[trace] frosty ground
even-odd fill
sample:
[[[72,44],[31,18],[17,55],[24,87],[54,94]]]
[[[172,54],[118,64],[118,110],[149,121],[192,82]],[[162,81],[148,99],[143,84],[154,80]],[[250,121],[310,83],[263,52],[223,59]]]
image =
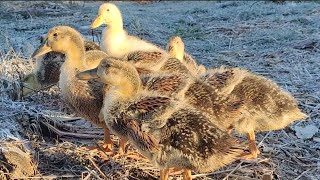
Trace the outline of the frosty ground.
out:
[[[222,65],[244,68],[273,80],[296,97],[300,106],[310,117],[304,122],[298,122],[283,130],[257,134],[257,142],[262,152],[257,161],[250,162],[238,161],[218,171],[208,174],[195,175],[194,177],[200,179],[267,179],[272,177],[276,179],[320,179],[320,134],[319,130],[320,122],[320,4],[312,2],[288,2],[281,4],[269,2],[198,2],[186,1],[184,2],[162,2],[152,3],[114,2],[121,8],[124,18],[124,24],[128,32],[164,47],[170,36],[179,35],[185,40],[186,50],[200,62],[208,67],[218,67]],[[2,152],[11,144],[18,144],[21,150],[33,155],[32,169],[24,168],[26,164],[20,163],[23,172],[11,171],[13,165],[2,157],[0,177],[30,176],[48,178],[71,178],[104,179],[109,178],[148,179],[157,178],[158,170],[145,161],[136,162],[123,156],[104,161],[95,154],[90,154],[81,147],[87,143],[100,141],[102,130],[81,119],[69,119],[73,116],[60,101],[59,91],[56,86],[39,92],[22,100],[17,100],[16,93],[19,86],[19,79],[31,71],[34,65],[30,59],[31,54],[39,44],[39,37],[47,32],[49,28],[58,25],[68,25],[80,31],[88,40],[100,41],[102,27],[91,32],[89,25],[96,15],[100,2],[0,2],[0,105],[0,132]],[[84,136],[77,137],[73,132]],[[61,134],[57,129],[67,133]]]

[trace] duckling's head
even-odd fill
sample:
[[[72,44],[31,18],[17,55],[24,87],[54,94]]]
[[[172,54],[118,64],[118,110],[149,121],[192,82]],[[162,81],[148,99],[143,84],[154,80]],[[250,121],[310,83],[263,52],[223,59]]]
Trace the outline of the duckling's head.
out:
[[[112,25],[118,26],[122,28],[123,25],[121,12],[117,6],[111,3],[105,3],[101,5],[98,12],[98,15],[94,21],[92,22],[91,27],[93,29],[98,27],[102,25],[103,24],[105,24],[109,26],[114,26]]]
[[[99,78],[99,80],[103,82],[109,86],[113,86],[118,88],[116,89],[122,89],[127,92],[127,94],[131,93],[136,92],[140,89],[141,83],[140,77],[136,69],[131,63],[115,59],[116,58],[106,58],[102,60],[97,68],[79,73],[76,77],[83,80],[93,79],[94,78]]]
[[[171,56],[173,56],[175,58],[180,59],[178,60],[183,61],[184,55],[184,44],[182,40],[179,36],[174,36],[170,38],[167,45],[167,50]]]
[[[81,34],[79,32],[72,28],[67,26],[57,26],[52,28],[48,31],[48,32],[41,45],[35,51],[32,56],[32,58],[35,58],[45,54],[52,51],[58,52],[66,54],[75,50],[74,48],[82,48],[83,50],[84,44]]]

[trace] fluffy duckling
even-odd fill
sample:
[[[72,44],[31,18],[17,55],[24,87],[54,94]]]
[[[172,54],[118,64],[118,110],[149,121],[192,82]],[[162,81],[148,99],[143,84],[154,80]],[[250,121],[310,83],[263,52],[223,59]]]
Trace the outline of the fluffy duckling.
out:
[[[227,129],[234,129],[241,134],[246,133],[249,141],[249,147],[250,153],[244,155],[243,159],[255,159],[260,152],[256,146],[255,139],[255,132],[277,130],[284,128],[294,121],[305,118],[306,116],[298,107],[297,101],[287,92],[283,90],[272,81],[261,76],[259,76],[238,68],[228,68],[220,67],[222,68],[209,70],[203,75],[200,78],[216,89],[218,93],[222,94],[235,96],[243,100],[245,108],[247,109],[241,119],[232,123],[225,123]]]
[[[146,157],[155,165],[160,168],[160,180],[168,179],[168,169],[172,167],[184,170],[184,179],[191,179],[191,170],[199,172],[206,172],[213,171],[236,160],[238,155],[243,152],[241,148],[237,146],[237,141],[214,125],[208,117],[200,111],[188,106],[184,101],[175,101],[170,97],[153,92],[144,90],[138,72],[132,64],[111,58],[107,58],[102,60],[98,68],[80,73],[80,76],[90,76],[94,78],[98,75],[101,81],[105,82],[110,88],[105,97],[102,112],[106,123],[112,132],[121,137],[125,137]]]
[[[242,99],[237,97],[233,95],[226,95],[226,96],[218,94],[215,89],[208,85],[202,81],[187,74],[175,73],[164,73],[160,72],[141,76],[142,81],[144,89],[157,92],[179,100],[183,100],[191,106],[196,109],[206,113],[208,116],[212,117],[213,122],[221,129],[226,129],[230,126],[226,126],[227,123],[233,123],[241,119],[244,110]]]
[[[128,53],[136,51],[165,51],[155,45],[143,40],[138,37],[129,35],[123,28],[123,22],[121,13],[117,6],[111,3],[104,3],[99,7],[98,15],[91,25],[92,29],[100,26],[105,23],[107,26],[102,33],[102,38],[100,46],[102,50],[112,57],[121,58],[125,57]]]
[[[181,61],[193,75],[196,75],[205,73],[206,69],[203,65],[198,65],[195,59],[192,58],[192,56],[186,53],[185,52],[185,48],[184,44],[182,40],[179,36],[174,36],[170,38],[168,43],[167,46],[167,50],[171,56]]]
[[[61,53],[55,52],[50,52],[36,59],[36,67],[33,71],[33,72],[27,75],[26,76],[22,81],[24,84],[22,91],[23,96],[25,96],[37,90],[56,84],[59,80],[60,70],[60,68],[65,59],[65,55]],[[84,45],[86,53],[87,51],[96,50],[100,50],[99,46],[93,42],[89,41],[85,41]],[[90,61],[93,61],[97,58],[93,58],[88,60],[88,65],[93,68],[97,66],[98,64],[94,62],[91,63]],[[43,41],[42,39],[41,44]],[[102,52],[101,55],[103,55]]]
[[[167,45],[168,52],[148,51],[136,51],[128,54],[125,59],[126,60],[133,63],[137,69],[139,73],[145,74],[153,72],[158,72],[160,71],[165,72],[169,72],[187,74],[192,74],[194,77],[207,71],[203,65],[198,66],[195,60],[188,54],[184,52],[184,44],[179,36],[170,38]]]
[[[53,51],[65,54],[65,60],[60,69],[61,72],[59,78],[59,86],[61,90],[62,96],[67,103],[78,114],[104,129],[104,146],[106,150],[111,151],[112,142],[110,136],[109,131],[103,119],[98,118],[103,102],[103,97],[105,89],[103,83],[90,80],[91,81],[80,80],[76,78],[76,74],[80,71],[88,70],[88,61],[95,61],[95,67],[98,64],[102,57],[97,53],[103,53],[105,58],[107,55],[100,51],[90,51],[85,54],[84,41],[80,33],[72,28],[67,26],[57,26],[49,30],[42,45],[35,51],[32,57],[37,57],[47,53]],[[93,60],[100,56],[100,60]]]
[[[138,70],[139,74],[147,74],[157,72],[165,72],[172,73],[170,72],[185,74],[190,74],[190,72],[181,62],[174,58],[171,58],[169,54],[164,52],[150,51],[152,52],[140,51],[134,51],[136,52],[129,53],[124,60],[133,63],[137,70]]]

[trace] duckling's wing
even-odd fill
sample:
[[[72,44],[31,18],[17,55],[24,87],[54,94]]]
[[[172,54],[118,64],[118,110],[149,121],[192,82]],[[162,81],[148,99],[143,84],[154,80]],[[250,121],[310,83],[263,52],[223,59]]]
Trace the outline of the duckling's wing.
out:
[[[152,91],[156,91],[162,94],[171,95],[174,93],[179,91],[180,90],[185,86],[186,81],[184,76],[179,74],[171,74],[167,75],[157,75],[148,79],[148,80],[145,84],[145,89],[148,90]]]
[[[174,73],[189,74],[190,74],[190,72],[186,66],[177,59],[175,58],[168,58],[170,59],[166,60],[162,67],[161,66],[160,70],[163,71]]]
[[[243,70],[238,68],[228,68],[222,67],[215,69],[210,69],[199,78],[215,89],[222,93],[227,94],[231,93],[235,86],[239,84],[248,74],[247,70]]]
[[[164,55],[164,53],[163,52],[155,51],[147,52],[149,51],[134,51],[136,52],[129,53],[127,56],[127,61],[131,62],[135,64],[139,63],[146,64],[156,64],[161,60]]]
[[[194,74],[196,74],[198,71],[198,65],[196,60],[190,55],[186,53],[185,52],[183,60],[183,64],[188,68],[188,70]]]
[[[160,114],[166,110],[170,105],[170,98],[163,96],[145,96],[147,97],[142,97],[137,101],[133,103],[127,108],[128,114],[131,114],[134,119],[144,120],[152,118],[159,114]]]
[[[139,149],[143,150],[144,151],[153,151],[154,149],[158,149],[158,144],[154,137],[149,133],[144,132],[141,128],[141,123],[133,119],[127,118],[123,121],[127,122],[125,124],[125,128],[129,136],[127,137],[132,141],[139,145]]]
[[[181,109],[171,115],[162,131],[162,136],[159,143],[164,146],[164,149],[168,149],[173,153],[170,149],[175,149],[179,161],[185,158],[188,159],[183,163],[192,165],[195,170],[201,171],[203,172],[215,170],[236,160],[236,157],[244,151],[237,146],[237,141],[228,135],[225,131],[221,130],[212,123],[211,123],[209,119],[199,111],[193,109],[185,108],[186,109]]]
[[[225,86],[228,79],[233,77],[233,71],[234,70],[230,69],[220,73],[219,72],[211,71],[202,76],[201,75],[201,79],[205,80],[208,84],[216,88],[223,88]]]
[[[85,51],[96,50],[101,50],[100,46],[93,42],[94,41],[85,40],[84,43]]]

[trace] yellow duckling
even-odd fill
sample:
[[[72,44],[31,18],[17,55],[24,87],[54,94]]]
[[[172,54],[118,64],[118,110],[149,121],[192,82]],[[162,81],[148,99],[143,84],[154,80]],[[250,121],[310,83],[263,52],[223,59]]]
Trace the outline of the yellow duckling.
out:
[[[33,72],[27,75],[26,76],[22,81],[24,84],[22,91],[23,96],[25,96],[35,91],[55,84],[58,83],[59,79],[60,72],[60,68],[65,59],[65,55],[61,53],[55,52],[50,52],[36,59],[36,67],[33,71]],[[89,41],[85,41],[84,45],[85,47],[85,51],[98,50],[100,50],[100,47],[93,42]],[[91,63],[91,59],[88,59],[88,64],[90,67],[88,68],[93,68],[97,66],[98,64],[93,62]],[[104,53],[99,52],[102,57],[100,59],[104,56]],[[92,58],[93,61],[100,58]]]
[[[179,36],[174,36],[170,38],[168,43],[167,46],[167,50],[171,56],[179,60],[184,64],[191,73],[193,75],[197,75],[202,74],[206,72],[206,68],[202,65],[198,65],[195,59],[190,55],[186,53],[185,52],[185,48],[184,44],[182,40]]]
[[[249,141],[249,147],[250,153],[243,156],[246,159],[255,159],[260,152],[256,146],[255,139],[255,131],[267,131],[276,130],[284,128],[294,121],[305,118],[306,116],[298,107],[297,101],[287,92],[283,90],[272,81],[263,77],[248,72],[248,71],[237,68],[227,68],[221,67],[221,68],[209,70],[199,78],[217,90],[218,93],[226,95],[232,95],[243,100],[245,108],[247,109],[241,119],[232,123],[225,122],[224,125],[229,130],[235,129],[240,134],[246,133]]]
[[[101,43],[100,45],[102,50],[112,57],[121,58],[125,57],[129,53],[135,51],[165,51],[155,45],[148,42],[140,39],[139,37],[128,35],[128,33],[124,30],[123,26],[123,22],[121,13],[117,6],[111,3],[105,3],[100,6],[99,10],[98,15],[91,25],[91,29],[101,26],[102,24],[106,24],[108,26],[103,30]]]
[[[127,62],[110,58],[105,58],[97,68],[80,73],[80,76],[92,76],[93,79],[98,75],[101,81],[105,82],[110,88],[105,96],[104,105],[101,111],[108,126],[112,132],[121,137],[125,137],[146,157],[155,165],[160,168],[160,179],[164,180],[168,179],[169,173],[169,168],[176,168],[184,170],[184,179],[191,179],[191,170],[199,172],[207,172],[216,170],[236,160],[239,155],[243,152],[241,148],[237,146],[237,141],[214,125],[209,118],[203,113],[189,106],[183,101],[176,101],[167,96],[158,94],[155,92],[143,90],[143,86],[138,73],[134,66]]]
[[[112,143],[108,129],[103,119],[99,119],[99,115],[103,102],[103,97],[105,89],[104,84],[100,82],[80,80],[76,78],[76,74],[80,71],[83,71],[88,69],[86,61],[93,61],[94,57],[101,57],[99,53],[104,53],[100,51],[90,51],[85,54],[84,41],[80,33],[72,28],[67,26],[57,26],[49,30],[43,43],[34,53],[31,57],[37,57],[47,53],[53,51],[65,54],[65,60],[60,69],[59,86],[64,99],[76,113],[104,129],[104,146],[106,150],[111,151]],[[95,61],[97,64],[102,59]],[[107,57],[106,53],[103,57]]]

